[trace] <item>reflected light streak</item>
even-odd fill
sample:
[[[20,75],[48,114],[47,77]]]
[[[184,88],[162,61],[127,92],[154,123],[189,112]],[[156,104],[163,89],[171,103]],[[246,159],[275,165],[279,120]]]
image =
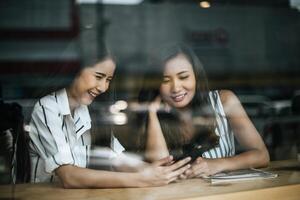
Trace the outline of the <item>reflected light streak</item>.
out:
[[[128,106],[127,102],[123,100],[118,100],[115,104],[116,108],[120,110],[125,110]]]
[[[112,117],[114,124],[118,125],[122,125],[126,124],[128,120],[127,121],[127,117],[125,113],[122,113],[120,112],[116,114],[112,116]]]
[[[119,111],[115,105],[112,105],[109,107],[109,111],[113,114],[118,114],[120,110]]]
[[[124,166],[129,167],[137,167],[142,165],[145,163],[142,161],[142,157],[136,154],[130,153],[117,153],[110,148],[102,147],[96,147],[96,148],[90,150],[90,160],[89,162],[92,166],[101,168],[102,167],[109,167],[107,166],[116,167],[120,167]]]
[[[110,106],[109,111],[114,114],[116,114],[120,113],[120,111],[127,109],[128,105],[126,101],[122,100],[118,100],[120,101],[116,101],[116,103]]]

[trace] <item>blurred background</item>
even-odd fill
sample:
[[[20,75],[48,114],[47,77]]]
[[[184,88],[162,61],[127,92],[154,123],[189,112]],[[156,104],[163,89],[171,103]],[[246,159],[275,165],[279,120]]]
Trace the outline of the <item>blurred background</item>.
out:
[[[162,44],[176,42],[185,42],[193,48],[203,63],[208,76],[210,89],[231,89],[239,96],[248,114],[263,138],[269,150],[272,160],[290,159],[299,156],[299,139],[300,53],[300,0],[209,0],[205,1],[197,0],[66,0],[43,1],[39,0],[0,0],[0,98],[5,102],[18,102],[23,108],[25,123],[29,122],[31,109],[39,92],[52,87],[58,87],[69,82],[72,76],[89,58],[94,56],[106,46],[117,56],[118,66],[116,75],[109,100],[100,99],[91,106],[91,114],[95,119],[96,140],[100,144],[105,143],[105,128],[112,126],[122,130],[116,135],[125,146],[130,149],[130,137],[134,136],[134,130],[128,130],[126,115],[114,112],[110,109],[112,105],[118,104],[120,108],[126,108],[126,102],[136,99],[143,74],[155,73],[155,67],[149,67],[153,51]]]

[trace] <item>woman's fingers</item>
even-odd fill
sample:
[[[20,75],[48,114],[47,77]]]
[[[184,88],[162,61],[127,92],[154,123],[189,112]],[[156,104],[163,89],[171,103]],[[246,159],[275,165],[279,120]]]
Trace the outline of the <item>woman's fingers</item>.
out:
[[[170,163],[169,162],[167,166],[169,166],[175,163],[175,161],[173,159]]]
[[[204,161],[205,160],[201,157],[198,157],[195,161],[196,163],[200,163]]]
[[[158,96],[153,100],[155,101],[152,101],[149,105],[149,111],[152,112],[157,112],[157,110],[159,110],[161,104],[161,100],[160,96]]]
[[[157,96],[154,101],[155,103],[158,107],[158,109],[161,109],[167,112],[170,112],[171,110],[171,106],[165,102],[163,102],[160,96]]]
[[[189,164],[186,165],[176,170],[171,172],[170,174],[170,178],[177,177],[178,177],[182,174],[188,169],[192,166]]]
[[[203,177],[207,175],[207,168],[201,167],[199,168],[198,168],[192,171],[192,174],[191,172],[190,177]]]
[[[176,162],[173,164],[169,166],[168,165],[168,170],[173,171],[179,168],[180,168],[185,165],[189,162],[190,162],[191,158],[192,157],[188,157],[186,158]]]
[[[164,110],[167,112],[171,112],[172,107],[168,104],[166,102],[164,105]]]
[[[186,177],[184,174],[185,171],[191,167],[191,165],[190,164],[186,164],[192,159],[189,157],[168,166],[163,166],[162,173],[162,177],[164,177],[169,181],[167,182],[172,182],[176,180],[181,176],[182,179],[185,179]],[[156,166],[161,166],[167,163],[168,157],[160,160],[158,160],[160,161],[154,164],[159,164]],[[170,156],[169,156],[169,157],[173,158]]]
[[[190,169],[188,169],[185,173],[186,176],[188,176],[188,178],[196,177],[200,174],[206,173],[208,169],[207,170],[207,165],[204,163],[202,158],[198,158],[192,165]]]
[[[186,177],[184,174],[185,171],[191,167],[191,165],[187,163],[190,162],[191,158],[189,157],[172,164],[173,165],[166,165],[174,161],[172,156],[167,157],[159,160],[152,164],[153,165],[149,168],[150,172],[152,172],[154,176],[149,176],[151,177],[155,179],[155,185],[164,185],[177,180],[180,179],[186,179]],[[148,176],[150,175],[148,174],[150,173],[144,173]]]
[[[157,112],[159,110],[163,110],[167,112],[170,112],[171,110],[171,106],[168,104],[162,101],[161,97],[158,95],[149,105],[149,111],[153,112]]]
[[[154,102],[160,104],[161,102],[161,97],[159,95],[155,98]]]
[[[183,180],[188,178],[187,177],[187,176],[183,173],[179,175],[179,179]]]
[[[156,166],[160,166],[169,165],[173,160],[173,156],[168,156],[166,157],[154,162],[153,165]]]
[[[209,178],[209,175],[206,175],[205,173],[201,173],[196,176],[194,177],[201,178]]]
[[[168,182],[168,184],[177,180],[178,180],[178,177],[172,177]]]

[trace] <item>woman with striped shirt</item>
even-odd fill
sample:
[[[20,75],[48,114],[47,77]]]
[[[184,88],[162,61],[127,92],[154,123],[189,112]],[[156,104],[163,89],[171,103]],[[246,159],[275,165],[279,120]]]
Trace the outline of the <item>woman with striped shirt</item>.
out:
[[[139,187],[164,185],[176,180],[178,176],[188,169],[191,165],[186,165],[190,158],[184,159],[175,163],[172,161],[172,157],[168,156],[152,164],[140,162],[135,166],[122,166],[122,164],[117,166],[120,170],[126,172],[119,172],[89,169],[87,168],[88,164],[89,156],[91,152],[91,137],[90,133],[91,121],[87,106],[92,103],[95,98],[107,90],[114,74],[116,64],[112,56],[105,54],[97,60],[86,67],[82,68],[68,87],[62,89],[49,94],[38,100],[34,107],[30,124],[31,152],[31,182],[51,182],[58,177],[64,188],[101,188],[124,187]],[[117,139],[112,136],[111,145],[111,154],[117,159],[126,157],[122,152],[124,149]]]
[[[240,102],[234,93],[226,90],[214,91],[209,91],[206,76],[203,68],[199,60],[192,50],[183,45],[175,45],[163,50],[159,56],[158,62],[161,67],[159,89],[153,91],[149,93],[142,90],[140,94],[140,100],[153,99],[149,107],[149,111],[145,121],[144,131],[146,140],[141,142],[141,146],[145,148],[145,155],[148,160],[154,161],[170,154],[175,154],[181,151],[183,146],[192,145],[191,142],[196,137],[198,132],[205,132],[206,136],[204,137],[211,145],[216,144],[203,152],[192,162],[192,167],[186,171],[182,178],[202,177],[214,174],[223,171],[233,170],[252,167],[262,167],[267,165],[269,161],[269,154],[262,139],[254,126],[248,117]],[[246,151],[235,156],[235,150],[234,137]],[[163,117],[161,110],[177,115],[172,119]]]

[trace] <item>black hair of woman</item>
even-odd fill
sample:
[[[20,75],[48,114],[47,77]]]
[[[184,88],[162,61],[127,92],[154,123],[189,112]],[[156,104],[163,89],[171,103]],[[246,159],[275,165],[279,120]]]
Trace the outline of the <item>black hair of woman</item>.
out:
[[[30,178],[31,165],[30,161],[29,152],[29,138],[27,134],[24,129],[24,117],[22,112],[22,108],[19,104],[15,103],[5,103],[2,101],[0,101],[0,108],[2,116],[0,121],[1,133],[1,148],[4,148],[4,153],[7,155],[3,155],[7,158],[7,163],[11,168],[11,183],[20,183],[29,182]],[[11,136],[6,135],[11,133]]]

